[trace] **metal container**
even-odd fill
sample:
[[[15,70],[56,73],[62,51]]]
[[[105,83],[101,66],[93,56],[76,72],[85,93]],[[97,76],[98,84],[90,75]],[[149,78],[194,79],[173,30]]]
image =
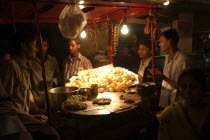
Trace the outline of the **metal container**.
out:
[[[151,82],[145,82],[145,83],[137,85],[137,91],[136,89],[137,94],[141,95],[143,98],[146,97],[147,97],[154,94],[156,91],[156,84]]]
[[[93,99],[97,97],[98,95],[98,84],[92,84],[91,87],[92,94],[91,98]]]
[[[78,90],[78,94],[85,96],[85,97],[87,100],[91,99],[92,94],[91,89],[92,88],[81,88]]]
[[[73,94],[77,94],[77,93],[79,89],[76,87],[58,87],[56,88],[51,89],[47,92],[49,92],[49,96],[50,104],[51,111],[57,111],[61,109],[62,108],[61,106],[62,104],[67,98],[68,97]]]

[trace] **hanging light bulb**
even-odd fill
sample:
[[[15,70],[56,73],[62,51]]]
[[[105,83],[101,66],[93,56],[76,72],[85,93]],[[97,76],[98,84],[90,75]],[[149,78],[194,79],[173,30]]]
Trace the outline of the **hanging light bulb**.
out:
[[[84,5],[79,5],[80,9],[83,9],[84,7]]]
[[[127,10],[124,11],[125,14],[123,22],[123,27],[122,25],[121,33],[125,35],[129,32],[128,26],[126,25],[127,17],[126,19],[126,14]]]
[[[85,3],[85,2],[86,1],[82,0],[79,2],[80,6],[79,4],[80,9],[83,9],[84,7],[84,5],[81,5]]]
[[[124,35],[128,33],[129,31],[129,30],[126,24],[124,24],[121,30],[122,34],[124,34]]]
[[[86,38],[86,36],[87,36],[85,31],[82,31],[80,35],[81,38]]]
[[[169,0],[168,0],[162,4],[166,6],[169,5],[170,1],[169,3]]]

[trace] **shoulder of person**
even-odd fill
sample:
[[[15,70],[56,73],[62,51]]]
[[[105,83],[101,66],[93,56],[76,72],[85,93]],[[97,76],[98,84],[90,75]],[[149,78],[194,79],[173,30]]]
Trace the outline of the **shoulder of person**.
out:
[[[6,67],[8,68],[13,67],[17,67],[18,66],[18,62],[17,64],[16,60],[12,59],[10,59],[7,63]]]
[[[88,58],[81,54],[81,58],[82,56],[84,60],[89,61],[90,61]]]
[[[33,59],[28,61],[28,66],[31,67],[29,66],[34,65],[34,63],[36,63],[38,61],[37,58]]]
[[[147,68],[148,66],[148,68],[152,68],[152,59],[148,64]]]
[[[181,51],[179,51],[179,56],[177,57],[182,58],[187,58],[187,55]]]
[[[70,61],[70,55],[68,55],[63,61],[63,63],[65,63],[69,61]]]
[[[5,75],[3,76],[8,75],[6,76],[11,75],[11,72],[14,73],[12,72],[17,73],[17,70],[19,67],[18,63],[13,59],[12,59],[10,60],[9,60],[2,70],[1,72],[5,74],[2,75]]]
[[[48,59],[53,61],[57,61],[55,57],[48,54]]]
[[[180,63],[183,63],[181,64],[185,63],[189,63],[190,61],[187,55],[181,52],[180,51],[179,59],[178,59]]]
[[[173,115],[175,111],[175,106],[179,105],[178,104],[174,104],[172,105],[171,105],[167,107],[160,113],[155,116],[159,119],[157,120],[168,121],[169,121]]]

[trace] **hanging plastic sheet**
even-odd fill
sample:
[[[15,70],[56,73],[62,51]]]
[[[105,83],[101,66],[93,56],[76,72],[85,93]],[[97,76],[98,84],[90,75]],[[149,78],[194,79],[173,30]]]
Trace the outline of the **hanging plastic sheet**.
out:
[[[79,4],[69,4],[71,5],[66,5],[64,9],[62,11],[59,17],[59,22],[58,26],[61,33],[64,37],[69,38],[76,38],[79,33],[80,33],[87,23],[87,21],[85,13],[83,13],[78,5]]]

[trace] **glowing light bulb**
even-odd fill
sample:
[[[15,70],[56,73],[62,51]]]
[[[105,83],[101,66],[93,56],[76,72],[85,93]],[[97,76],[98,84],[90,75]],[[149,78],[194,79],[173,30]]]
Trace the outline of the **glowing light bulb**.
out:
[[[170,2],[168,1],[167,1],[162,4],[166,6],[169,5]]]
[[[84,5],[79,5],[80,9],[83,9],[84,7]]]
[[[122,34],[124,34],[124,35],[128,33],[129,31],[129,30],[126,24],[124,24],[121,30]]]
[[[85,2],[86,1],[82,0],[78,3],[80,4],[84,4]],[[79,5],[80,9],[83,9],[84,7],[84,5]]]
[[[80,35],[81,38],[86,38],[86,36],[87,36],[85,31],[82,31]]]

